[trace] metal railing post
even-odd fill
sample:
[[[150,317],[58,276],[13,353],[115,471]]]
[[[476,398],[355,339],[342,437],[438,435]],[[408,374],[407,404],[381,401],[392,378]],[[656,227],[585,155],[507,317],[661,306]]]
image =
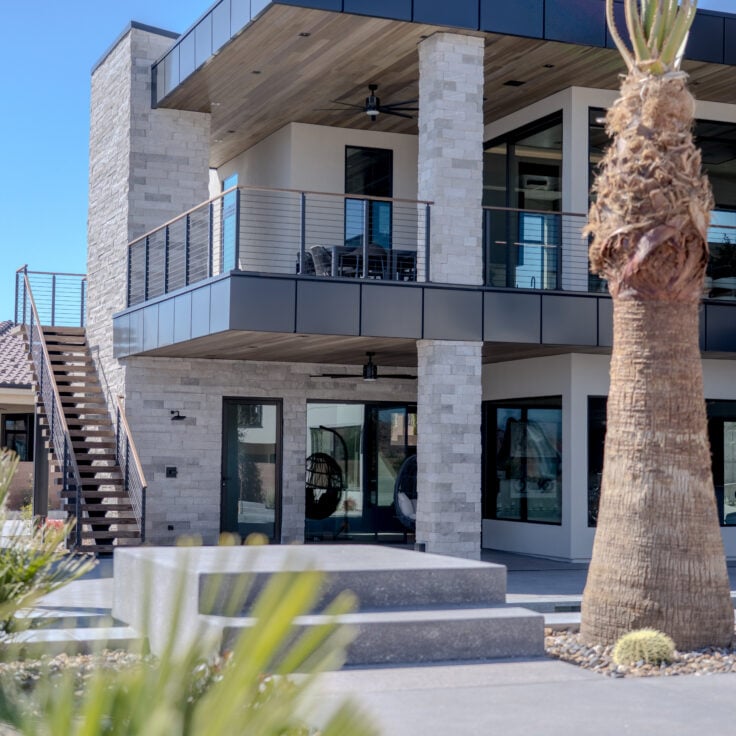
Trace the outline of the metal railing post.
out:
[[[185,284],[185,285],[189,285],[190,281],[190,217],[187,213],[185,220],[184,247]]]
[[[208,208],[208,276],[211,277],[214,275],[214,213],[213,204],[211,201]]]
[[[369,214],[369,200],[363,199],[363,261],[362,278],[367,278],[369,270],[368,267],[368,243],[370,231]]]
[[[149,269],[150,247],[150,242],[148,237],[146,237],[144,247],[144,301],[147,301],[149,297]]]
[[[80,327],[84,327],[86,322],[85,316],[86,312],[86,279],[82,279],[80,287]]]
[[[299,273],[304,275],[305,269],[306,235],[306,194],[303,192],[300,193],[300,239],[299,262]]]
[[[557,235],[556,256],[556,290],[562,290],[562,273],[563,261],[562,257],[563,251],[563,226],[562,215],[558,215],[557,218],[558,231]]]
[[[125,442],[125,461],[124,484],[124,488],[127,493],[129,490],[129,457],[130,445],[128,437],[126,435]]]
[[[240,239],[241,213],[241,190],[239,187],[236,191],[236,205],[235,222],[234,245],[232,269],[237,271],[239,263]]]
[[[164,294],[168,293],[169,289],[170,254],[170,233],[169,228],[165,228],[164,237]]]
[[[425,281],[430,282],[430,209],[430,205],[425,203],[425,277]]]
[[[132,282],[132,249],[129,245],[127,252],[127,293],[126,306],[131,306]]]
[[[51,302],[51,326],[55,326],[55,318],[56,296],[56,276],[55,272],[52,276]]]

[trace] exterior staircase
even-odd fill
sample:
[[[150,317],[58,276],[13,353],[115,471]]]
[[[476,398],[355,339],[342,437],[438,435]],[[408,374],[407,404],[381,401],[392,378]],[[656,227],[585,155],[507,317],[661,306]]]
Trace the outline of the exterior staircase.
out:
[[[145,501],[147,485],[120,399],[114,397],[98,375],[87,344],[84,326],[86,310],[86,276],[82,274],[64,274],[29,271],[25,265],[16,272],[15,315],[16,328],[25,341],[35,388],[39,424],[57,474],[61,497],[68,515],[76,520],[76,525],[66,544],[75,551],[105,554],[120,546],[136,546],[145,540]],[[44,472],[45,453],[36,453],[36,472]]]
[[[71,440],[71,449],[79,471],[80,489],[80,514],[76,513],[77,489],[63,489],[60,494],[81,526],[81,552],[111,553],[114,546],[141,543],[141,533],[117,458],[117,436],[86,340],[84,328],[66,327],[43,327],[42,330],[64,416]],[[50,430],[50,422],[41,402],[39,409],[47,438]],[[63,481],[63,459],[54,454],[54,460]],[[53,442],[47,445],[53,450]]]

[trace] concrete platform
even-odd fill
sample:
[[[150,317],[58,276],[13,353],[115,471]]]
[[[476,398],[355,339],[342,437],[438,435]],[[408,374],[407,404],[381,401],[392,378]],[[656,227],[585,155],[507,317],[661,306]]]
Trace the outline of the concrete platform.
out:
[[[543,616],[530,611],[505,607],[506,570],[504,566],[385,547],[367,546],[312,545],[293,547],[158,548],[118,549],[115,553],[113,616],[141,632],[146,632],[153,652],[160,652],[170,641],[172,620],[179,619],[176,646],[183,648],[195,641],[209,649],[229,646],[237,630],[249,625],[248,617],[254,599],[270,576],[281,571],[321,570],[326,574],[313,615],[301,618],[296,625],[306,628],[320,623],[319,611],[341,591],[350,590],[357,594],[360,612],[342,618],[358,629],[358,636],[349,652],[349,662],[354,665],[427,662],[517,656],[540,656],[543,652]],[[233,608],[230,591],[248,588]],[[213,598],[207,592],[214,584],[220,587]]]

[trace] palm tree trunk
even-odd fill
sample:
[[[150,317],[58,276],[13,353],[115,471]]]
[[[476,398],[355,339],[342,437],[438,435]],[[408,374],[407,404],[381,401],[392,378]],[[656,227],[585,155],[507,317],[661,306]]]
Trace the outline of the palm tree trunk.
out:
[[[671,636],[682,651],[710,645],[725,646],[731,643],[734,627],[734,616],[712,482],[698,338],[698,303],[614,299],[614,351],[612,357],[605,456],[601,500],[595,544],[583,602],[581,633],[585,641],[612,643],[625,632],[644,627],[658,628]]]

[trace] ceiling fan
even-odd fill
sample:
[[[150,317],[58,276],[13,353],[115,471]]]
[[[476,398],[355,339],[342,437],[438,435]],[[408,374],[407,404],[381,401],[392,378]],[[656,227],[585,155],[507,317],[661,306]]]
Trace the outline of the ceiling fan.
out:
[[[367,362],[363,365],[362,376],[357,374],[333,373],[326,373],[309,376],[315,378],[348,379],[362,378],[365,381],[376,381],[378,378],[378,367],[373,361],[374,352],[366,352]],[[418,376],[411,374],[391,374],[383,377],[387,379],[414,380]]]
[[[385,104],[381,104],[380,98],[375,94],[378,87],[378,84],[368,84],[369,94],[365,99],[364,105],[344,102],[337,100],[331,100],[333,104],[343,105],[345,108],[321,108],[324,111],[345,111],[346,108],[352,108],[361,111],[369,116],[372,122],[375,122],[380,113],[410,119],[415,116],[406,113],[413,112],[417,112],[418,108],[414,105],[419,101],[415,99]]]

